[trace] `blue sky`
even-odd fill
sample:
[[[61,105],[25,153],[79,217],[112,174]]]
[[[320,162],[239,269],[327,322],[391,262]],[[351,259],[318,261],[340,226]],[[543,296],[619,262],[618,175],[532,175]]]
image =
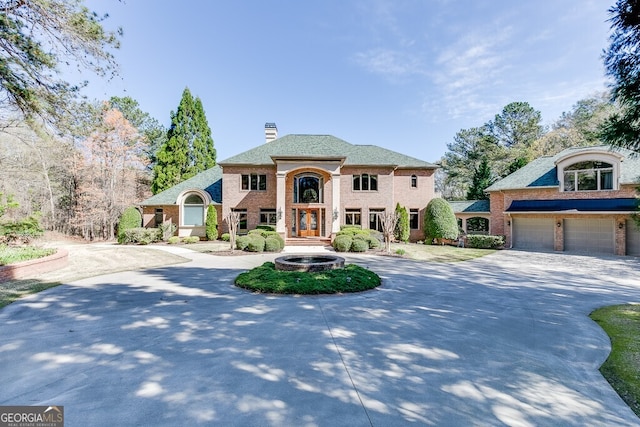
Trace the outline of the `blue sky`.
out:
[[[94,78],[85,92],[91,98],[106,99],[113,95],[133,97],[143,109],[167,126],[170,122],[170,112],[176,109],[185,86],[202,99],[220,161],[264,142],[264,122],[276,122],[280,136],[292,133],[330,134],[355,144],[375,144],[431,162],[438,161],[459,129],[481,126],[511,102],[524,100],[540,111],[546,124],[550,124],[577,101],[607,88],[601,54],[607,43],[609,28],[607,10],[614,0],[550,0],[528,1],[498,0],[414,0],[196,1],[136,0],[118,1],[90,0],[86,4],[92,9],[110,15],[104,26],[108,28],[123,27],[122,47],[114,53],[120,65],[120,75],[107,83]]]

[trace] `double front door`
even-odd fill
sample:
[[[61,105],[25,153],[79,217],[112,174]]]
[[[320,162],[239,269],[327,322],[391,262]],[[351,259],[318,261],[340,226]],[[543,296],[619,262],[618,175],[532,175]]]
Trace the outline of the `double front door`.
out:
[[[320,236],[320,229],[319,225],[320,221],[319,209],[315,208],[307,208],[303,209],[297,209],[298,223],[298,235],[301,237]]]

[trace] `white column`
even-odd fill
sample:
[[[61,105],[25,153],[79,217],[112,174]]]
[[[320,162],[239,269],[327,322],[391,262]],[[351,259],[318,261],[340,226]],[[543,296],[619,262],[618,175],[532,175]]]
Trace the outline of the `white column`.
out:
[[[335,172],[332,176],[332,209],[330,213],[332,220],[332,233],[340,232],[340,223],[343,212],[340,211],[341,209],[340,201],[341,203],[340,192],[340,174]],[[334,213],[337,209],[338,213],[337,218],[334,218]]]
[[[277,179],[277,185],[276,210],[277,218],[276,231],[285,237],[286,237],[286,227],[285,223],[286,211],[286,172],[280,172],[280,171],[276,173]]]

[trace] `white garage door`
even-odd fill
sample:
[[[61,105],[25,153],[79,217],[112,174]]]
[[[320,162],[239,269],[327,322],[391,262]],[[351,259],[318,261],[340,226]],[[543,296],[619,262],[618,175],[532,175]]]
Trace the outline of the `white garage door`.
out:
[[[519,218],[513,217],[513,247],[518,249],[539,250],[554,250],[554,222],[553,218]]]
[[[634,220],[626,220],[626,255],[640,256],[640,231]]]
[[[611,219],[566,219],[564,222],[564,251],[570,252],[614,254],[614,221]]]

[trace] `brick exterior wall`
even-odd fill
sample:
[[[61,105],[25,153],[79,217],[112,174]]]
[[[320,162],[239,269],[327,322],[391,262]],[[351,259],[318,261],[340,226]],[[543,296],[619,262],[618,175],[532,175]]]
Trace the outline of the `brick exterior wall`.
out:
[[[369,209],[384,209],[392,212],[398,202],[406,209],[419,209],[419,229],[410,231],[410,240],[415,241],[425,238],[422,228],[424,210],[429,201],[434,197],[434,170],[410,169],[399,169],[395,170],[391,167],[357,167],[347,166],[341,168],[340,185],[340,206],[338,207],[341,225],[345,223],[345,213],[348,208],[360,209],[363,229],[369,227]],[[225,218],[232,208],[247,210],[247,229],[254,229],[260,222],[260,209],[277,209],[277,188],[276,165],[255,167],[247,166],[226,166],[223,171],[223,206],[217,206],[218,212],[219,234],[229,232]],[[333,217],[333,178],[327,171],[315,168],[298,168],[287,173],[285,184],[285,195],[286,212],[283,212],[288,238],[294,218],[292,208],[313,208],[324,209],[323,237],[330,237]],[[308,204],[294,204],[293,195],[294,176],[304,172],[311,172],[321,175],[324,181],[323,194],[323,202]],[[180,207],[176,204],[162,206],[143,206],[143,226],[148,227],[155,227],[155,208],[162,208],[165,222],[170,221],[179,226]],[[378,191],[353,191],[353,175],[364,174],[377,175]],[[266,175],[266,191],[250,190],[242,190],[240,177],[244,174]],[[188,231],[183,226],[178,233],[202,234],[203,230],[195,230]],[[411,187],[411,175],[417,176],[417,187]]]
[[[637,196],[636,185],[622,185],[619,190],[570,192],[562,192],[556,187],[496,191],[490,193],[491,213],[491,226],[490,233],[496,235],[505,235],[506,239],[505,245],[511,248],[512,240],[510,222],[510,216],[504,212],[514,200],[548,200],[571,199],[592,199],[590,200],[617,198],[632,198]],[[539,214],[517,214],[518,217],[531,218],[553,218],[554,223],[560,223],[561,227],[556,227],[554,233],[554,249],[558,251],[564,250],[564,235],[562,223],[564,219],[579,218],[583,219],[596,218],[611,218],[615,223],[615,254],[624,256],[626,249],[626,236],[624,228],[620,229],[616,226],[627,219],[630,215],[611,214],[607,215],[589,214],[559,214],[555,213],[547,214],[541,213]]]

